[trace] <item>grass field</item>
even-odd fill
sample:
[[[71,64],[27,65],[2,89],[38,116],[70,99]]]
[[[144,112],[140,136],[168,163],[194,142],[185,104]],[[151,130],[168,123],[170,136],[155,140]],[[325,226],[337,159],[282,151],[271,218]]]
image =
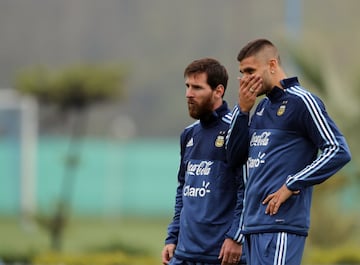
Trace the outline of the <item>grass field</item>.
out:
[[[89,259],[93,264],[102,265],[116,264],[147,265],[161,264],[161,260],[160,253],[162,249],[167,227],[170,217],[161,219],[141,218],[76,218],[70,219],[66,227],[63,237],[61,255],[65,254],[71,257],[78,257],[70,262],[64,262],[62,257],[52,256],[51,260],[57,263],[38,263],[41,264],[59,264],[58,259],[62,260],[61,264],[85,264],[89,265]],[[30,256],[40,256],[44,253],[51,253],[51,242],[48,234],[45,230],[33,223],[23,223],[19,219],[2,217],[0,220],[0,260],[10,256],[14,260]],[[360,255],[357,244],[347,245],[340,245],[332,249],[325,249],[312,245],[310,241],[306,245],[304,256],[304,264],[360,264]],[[117,263],[118,257],[111,254],[119,252],[126,253],[130,256],[139,257],[145,257],[145,259],[127,260],[123,263]],[[87,256],[82,256],[79,263],[79,254],[85,254]],[[106,253],[99,256],[93,256],[99,253]],[[99,262],[94,263],[94,259],[98,259]]]
[[[106,219],[84,218],[70,219],[65,230],[62,242],[62,252],[69,253],[79,253],[101,251],[123,250],[127,252],[137,253],[151,256],[160,260],[160,254],[166,233],[166,228],[170,219],[165,218],[156,220],[147,218],[110,218]],[[49,235],[45,230],[33,223],[26,223],[14,218],[3,218],[0,218],[0,257],[6,255],[17,255],[21,256],[30,253],[39,253],[51,251]]]

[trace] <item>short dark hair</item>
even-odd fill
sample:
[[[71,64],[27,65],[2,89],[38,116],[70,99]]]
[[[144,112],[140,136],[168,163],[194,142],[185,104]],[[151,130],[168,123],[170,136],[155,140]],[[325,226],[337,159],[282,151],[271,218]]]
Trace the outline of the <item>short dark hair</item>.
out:
[[[184,71],[184,77],[194,74],[199,73],[206,73],[207,75],[207,82],[212,89],[215,90],[218,85],[222,85],[224,87],[224,91],[226,90],[228,79],[228,74],[226,69],[222,64],[221,66],[220,62],[215,59],[211,58],[205,58],[201,59],[195,60],[186,67]]]
[[[270,41],[266,39],[258,39],[254,40],[245,45],[240,51],[237,57],[237,60],[240,62],[246,58],[250,57],[255,55],[265,48],[268,47],[270,47],[276,50],[277,50],[274,44]],[[277,53],[277,59],[280,65],[280,57]]]

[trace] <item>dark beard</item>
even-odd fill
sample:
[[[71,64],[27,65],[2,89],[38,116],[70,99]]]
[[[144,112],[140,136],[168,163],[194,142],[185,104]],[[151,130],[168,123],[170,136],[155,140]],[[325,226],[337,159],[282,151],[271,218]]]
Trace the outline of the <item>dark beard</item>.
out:
[[[192,118],[197,119],[205,119],[211,115],[213,111],[213,105],[211,101],[211,99],[210,97],[200,105],[196,104],[198,103],[190,104],[188,102],[188,108],[189,114]]]

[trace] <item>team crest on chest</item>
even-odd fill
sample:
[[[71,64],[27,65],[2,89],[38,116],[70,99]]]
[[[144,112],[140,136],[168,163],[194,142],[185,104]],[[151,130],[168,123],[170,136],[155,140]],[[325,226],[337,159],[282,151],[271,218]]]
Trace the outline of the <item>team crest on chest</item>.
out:
[[[285,113],[287,101],[283,101],[278,110],[277,111],[277,116],[281,116]]]
[[[223,147],[223,146],[225,142],[225,133],[227,132],[223,131],[220,131],[218,136],[217,137],[215,141],[215,146],[218,147]]]

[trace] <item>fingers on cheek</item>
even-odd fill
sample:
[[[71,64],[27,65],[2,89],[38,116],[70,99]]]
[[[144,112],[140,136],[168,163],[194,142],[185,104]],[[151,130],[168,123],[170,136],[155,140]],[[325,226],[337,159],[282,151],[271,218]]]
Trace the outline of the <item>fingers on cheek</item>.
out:
[[[248,85],[251,81],[248,77],[247,78],[243,78],[241,79],[243,84],[246,85]]]
[[[261,88],[262,84],[262,82],[258,82],[256,85],[257,89]]]

